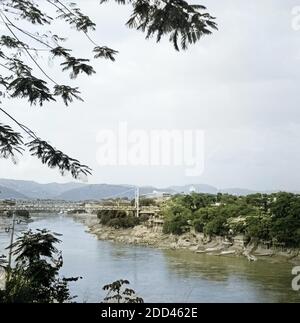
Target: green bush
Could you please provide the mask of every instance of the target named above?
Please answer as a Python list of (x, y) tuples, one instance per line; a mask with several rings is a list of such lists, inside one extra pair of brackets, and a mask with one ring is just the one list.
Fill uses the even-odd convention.
[(163, 232), (167, 234), (171, 234), (170, 233), (179, 235), (185, 232), (187, 228), (188, 224), (188, 221), (192, 219), (192, 212), (186, 207), (181, 205), (173, 204), (163, 210), (164, 222), (163, 228)]
[(15, 210), (15, 215), (19, 217), (29, 218), (30, 216), (30, 215), (29, 211), (25, 210), (17, 210), (16, 212)]
[(140, 216), (139, 219), (141, 223), (147, 222), (149, 220), (150, 216), (148, 214), (144, 214)]
[(187, 220), (183, 218), (179, 215), (178, 215), (170, 219), (166, 219), (164, 222), (163, 229), (163, 233), (168, 234), (174, 234), (179, 235), (183, 234), (186, 230), (187, 224), (188, 226)]
[(291, 247), (300, 246), (300, 195), (296, 194), (281, 192), (276, 195), (271, 205), (270, 209), (272, 216), (270, 228), (270, 235), (273, 240)]
[[(216, 196), (208, 194), (200, 194), (194, 193), (186, 195), (176, 195), (168, 201), (162, 211), (164, 218), (163, 233), (181, 234), (188, 230), (191, 222), (195, 230), (210, 235), (227, 236), (232, 229), (233, 234), (244, 234), (248, 240), (255, 238), (264, 241), (271, 241), (281, 243), (288, 247), (300, 247), (300, 194), (280, 192), (271, 194), (254, 194), (247, 196), (235, 196), (228, 194), (219, 194)], [(216, 201), (221, 204), (215, 204)]]
[(216, 217), (204, 225), (204, 230), (203, 230), (206, 235), (213, 236), (215, 235), (220, 236), (224, 236), (228, 234), (228, 231), (227, 220), (225, 217), (221, 216), (218, 216)]
[(103, 211), (99, 211), (96, 216), (100, 219), (100, 223), (104, 225), (116, 228), (131, 228), (135, 226), (140, 224), (141, 220), (141, 219), (127, 214), (125, 211), (109, 210), (105, 210)]
[(256, 238), (262, 240), (269, 240), (270, 238), (271, 220), (270, 216), (259, 216), (255, 217), (248, 217), (246, 220), (246, 224), (245, 233), (247, 238)]
[(107, 224), (109, 226), (116, 228), (124, 228), (124, 229), (128, 228), (132, 228), (140, 224), (140, 222), (139, 218), (131, 216), (128, 216), (124, 217), (119, 217), (111, 219)]
[(156, 203), (155, 199), (149, 198), (141, 198), (140, 201), (140, 206), (155, 206), (156, 204)]
[(198, 218), (194, 220), (193, 223), (194, 229), (198, 232), (203, 233), (205, 224), (202, 219)]
[(244, 222), (240, 221), (240, 222), (231, 223), (230, 222), (229, 227), (232, 231), (234, 236), (235, 235), (240, 234), (245, 234), (246, 232), (246, 224)]

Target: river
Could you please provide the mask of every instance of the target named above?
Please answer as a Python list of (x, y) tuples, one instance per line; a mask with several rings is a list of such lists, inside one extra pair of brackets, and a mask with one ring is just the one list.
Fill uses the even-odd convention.
[[(147, 302), (300, 302), (300, 292), (293, 291), (291, 287), (293, 265), (286, 262), (281, 263), (268, 261), (249, 262), (244, 258), (201, 255), (186, 251), (164, 250), (143, 247), (122, 245), (111, 242), (97, 240), (95, 236), (86, 232), (86, 228), (80, 222), (75, 222), (72, 218), (61, 215), (35, 215), (32, 222), (18, 226), (17, 235), (24, 229), (41, 229), (45, 228), (63, 234), (61, 243), (58, 247), (63, 252), (64, 262), (62, 274), (66, 276), (82, 276), (83, 279), (75, 283), (71, 283), (71, 293), (78, 296), (75, 302), (100, 302), (105, 295), (101, 287), (120, 278), (129, 280), (133, 289)], [(0, 254), (6, 253), (5, 248), (8, 244), (9, 234), (0, 229)]]

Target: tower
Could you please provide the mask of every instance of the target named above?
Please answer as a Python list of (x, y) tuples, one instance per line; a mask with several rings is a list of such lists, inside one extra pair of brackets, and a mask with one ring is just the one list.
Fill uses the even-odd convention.
[(136, 187), (135, 194), (135, 203), (136, 217), (139, 217), (140, 206), (139, 203), (140, 192), (139, 191), (139, 187)]

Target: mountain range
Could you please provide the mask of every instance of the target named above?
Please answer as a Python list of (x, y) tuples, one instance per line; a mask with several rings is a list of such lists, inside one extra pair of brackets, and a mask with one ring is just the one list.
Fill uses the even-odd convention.
[[(5, 179), (0, 179), (0, 199), (48, 199), (73, 201), (94, 200), (99, 200), (107, 198), (122, 197), (134, 198), (135, 192), (133, 185), (92, 184), (74, 183), (73, 182), (64, 184), (56, 183), (41, 184), (33, 181), (29, 181)], [(191, 185), (176, 186), (172, 186), (165, 188), (158, 188), (151, 186), (144, 186), (140, 187), (140, 194), (142, 195), (154, 193), (155, 194), (167, 193), (171, 194), (182, 193), (188, 193), (192, 191), (203, 193), (217, 194), (218, 192), (239, 195), (245, 195), (257, 192), (252, 190), (237, 188), (219, 189), (213, 186), (204, 184), (189, 184)]]

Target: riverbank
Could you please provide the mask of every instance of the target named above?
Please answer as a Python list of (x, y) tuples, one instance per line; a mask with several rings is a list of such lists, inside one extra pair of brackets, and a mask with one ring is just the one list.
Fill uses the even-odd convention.
[(162, 249), (179, 249), (188, 250), (198, 254), (205, 254), (215, 256), (222, 256), (231, 257), (236, 256), (241, 257), (245, 257), (250, 261), (255, 261), (259, 259), (272, 259), (272, 261), (288, 261), (296, 264), (300, 264), (300, 249), (280, 249), (268, 248), (264, 245), (255, 243), (244, 244), (242, 237), (236, 237), (233, 241), (229, 241), (222, 237), (216, 237), (212, 239), (207, 239), (203, 234), (194, 232), (189, 232), (179, 236), (170, 234), (164, 234), (160, 227), (149, 227), (145, 225), (139, 225), (133, 228), (127, 229), (117, 229), (99, 224), (99, 221), (96, 216), (91, 214), (87, 215), (83, 214), (72, 215), (73, 219), (81, 222), (87, 227), (89, 232), (97, 236), (98, 240), (110, 241), (123, 244), (132, 245), (139, 245)]
[[(189, 302), (193, 303), (202, 302), (220, 303), (237, 302), (258, 302), (262, 303), (279, 302), (300, 302), (299, 293), (291, 289), (291, 282), (295, 276), (291, 273), (295, 264), (285, 261), (276, 262), (273, 266), (275, 258), (271, 257), (264, 261), (249, 262), (244, 256), (213, 256), (209, 254), (198, 254), (183, 248), (176, 250), (167, 246), (163, 249), (159, 247), (154, 248), (116, 242), (118, 240), (115, 233), (115, 242), (98, 240), (96, 235), (87, 233), (87, 225), (97, 225), (98, 219), (94, 216), (73, 217), (61, 214), (34, 214), (28, 225), (18, 226), (19, 231), (45, 229), (62, 234), (60, 238), (62, 242), (56, 246), (62, 253), (64, 259), (63, 276), (72, 277), (82, 276), (84, 278), (70, 285), (71, 295), (78, 295), (75, 302), (93, 302), (97, 303), (106, 296), (106, 292), (102, 290), (102, 286), (121, 278), (129, 280), (134, 290), (147, 302), (154, 303), (165, 302), (172, 303)], [(2, 232), (0, 236), (0, 254), (7, 254), (6, 248), (9, 242), (9, 234)]]

